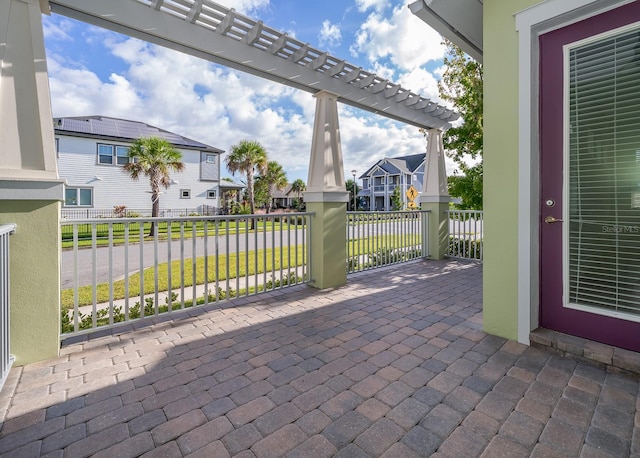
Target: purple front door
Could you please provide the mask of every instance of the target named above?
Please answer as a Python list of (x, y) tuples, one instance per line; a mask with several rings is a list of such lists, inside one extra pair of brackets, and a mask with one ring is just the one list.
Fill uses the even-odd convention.
[(640, 5), (636, 2), (540, 36), (540, 326), (640, 352), (640, 23)]

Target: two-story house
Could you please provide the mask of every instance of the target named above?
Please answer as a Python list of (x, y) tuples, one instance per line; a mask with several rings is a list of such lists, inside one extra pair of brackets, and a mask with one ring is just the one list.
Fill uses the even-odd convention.
[[(129, 146), (139, 137), (158, 137), (169, 141), (182, 155), (184, 171), (170, 173), (170, 187), (162, 190), (160, 198), (161, 216), (169, 210), (177, 209), (183, 212), (199, 213), (206, 209), (220, 208), (220, 158), (223, 151), (216, 148), (141, 122), (98, 116), (54, 118), (54, 124), (59, 176), (66, 180), (63, 216), (107, 216), (117, 206), (125, 206), (128, 211), (148, 215), (151, 211), (149, 179), (143, 176), (135, 182), (121, 167), (130, 160), (128, 156)], [(73, 213), (74, 209), (87, 210)]]
[(395, 188), (400, 187), (400, 195), (404, 204), (403, 208), (407, 208), (408, 200), (406, 192), (413, 184), (418, 193), (422, 192), (422, 187), (425, 165), (426, 153), (392, 158), (384, 158), (378, 161), (359, 177), (362, 181), (362, 188), (357, 195), (361, 199), (363, 208), (373, 211), (389, 211), (393, 209), (391, 198)]

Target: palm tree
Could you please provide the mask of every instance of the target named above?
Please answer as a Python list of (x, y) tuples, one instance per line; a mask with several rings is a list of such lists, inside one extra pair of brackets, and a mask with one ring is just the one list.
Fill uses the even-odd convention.
[(272, 196), (276, 188), (277, 189), (282, 190), (288, 183), (286, 173), (281, 165), (275, 161), (268, 161), (266, 173), (262, 175), (267, 184), (267, 193), (268, 195), (266, 212), (269, 213), (272, 201)]
[(305, 191), (306, 190), (306, 186), (305, 182), (301, 179), (296, 179), (292, 184), (292, 186), (291, 191), (295, 193), (297, 197), (297, 205), (295, 206), (299, 207), (300, 205), (300, 199), (301, 193)]
[[(225, 160), (228, 169), (233, 176), (237, 172), (244, 174), (247, 179), (247, 191), (251, 212), (251, 214), (255, 214), (255, 205), (253, 184), (256, 171), (262, 174), (266, 173), (267, 165), (267, 152), (258, 141), (241, 140), (238, 144), (231, 147), (231, 151)], [(253, 219), (251, 225), (253, 229)]]
[[(148, 176), (151, 189), (152, 211), (152, 217), (158, 217), (159, 211), (160, 185), (167, 189), (170, 184), (170, 178), (169, 173), (172, 171), (179, 172), (184, 169), (184, 165), (181, 161), (182, 157), (181, 153), (176, 149), (166, 140), (156, 137), (141, 137), (136, 140), (129, 149), (129, 162), (123, 166), (123, 171), (129, 174), (133, 180), (137, 180), (142, 176)], [(152, 222), (149, 235), (153, 236), (155, 232), (155, 224)]]

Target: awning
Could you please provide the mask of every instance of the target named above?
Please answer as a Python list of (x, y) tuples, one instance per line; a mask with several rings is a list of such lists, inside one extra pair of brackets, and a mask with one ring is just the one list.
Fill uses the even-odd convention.
[(446, 38), (454, 43), (473, 59), (482, 63), (483, 43), (483, 0), (417, 0), (409, 5), (410, 11)]

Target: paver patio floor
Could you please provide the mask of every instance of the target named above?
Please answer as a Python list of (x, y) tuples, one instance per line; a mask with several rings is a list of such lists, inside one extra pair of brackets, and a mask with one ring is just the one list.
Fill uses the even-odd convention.
[(6, 412), (0, 435), (0, 456), (78, 457), (83, 456), (319, 457), (506, 456), (640, 456), (640, 405), (638, 376), (613, 371), (481, 332), (481, 265), (450, 261), (422, 261), (349, 276), (349, 285), (325, 292), (302, 286), (232, 301), (218, 308), (193, 310), (180, 318), (62, 348), (60, 358), (13, 369), (0, 398)]

